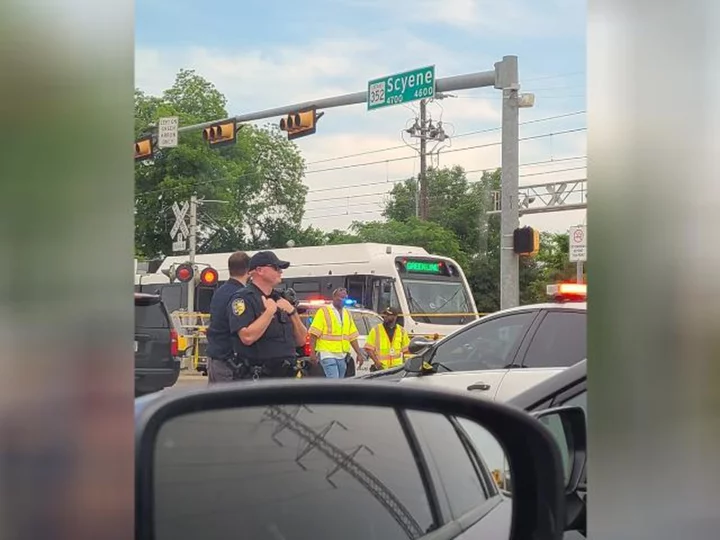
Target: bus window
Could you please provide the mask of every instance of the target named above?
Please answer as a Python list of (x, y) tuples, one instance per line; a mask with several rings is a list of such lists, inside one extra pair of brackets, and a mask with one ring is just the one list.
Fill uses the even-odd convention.
[(391, 278), (374, 278), (372, 284), (372, 305), (371, 309), (376, 312), (380, 313), (390, 306), (400, 308), (397, 295), (393, 281)]

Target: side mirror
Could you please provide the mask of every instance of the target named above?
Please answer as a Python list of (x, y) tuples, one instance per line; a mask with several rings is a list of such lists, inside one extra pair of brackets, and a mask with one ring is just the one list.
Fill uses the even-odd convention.
[(415, 337), (410, 341), (409, 348), (409, 352), (414, 355), (422, 354), (423, 353), (435, 344), (435, 341), (429, 340), (423, 337)]
[(411, 356), (405, 363), (403, 367), (404, 370), (409, 373), (421, 373), (427, 370), (423, 369), (424, 362), (422, 356)]
[[(472, 524), (480, 531), (489, 528), (512, 540), (561, 540), (565, 512), (561, 455), (551, 433), (528, 414), (511, 406), (435, 388), (401, 388), (391, 383), (368, 384), (350, 379), (340, 384), (328, 380), (294, 379), (234, 383), (199, 389), (169, 391), (150, 400), (135, 401), (136, 481), (135, 516), (136, 540), (170, 540), (180, 537), (234, 537), (240, 532), (249, 538), (341, 538), (361, 540), (373, 535), (384, 538), (456, 537)], [(514, 491), (512, 501), (500, 493), (484, 463), (484, 432), (505, 450), (512, 472)], [(464, 492), (479, 491), (475, 502), (459, 516), (449, 516), (437, 506), (444, 497), (443, 487), (461, 481)]]
[(573, 530), (586, 531), (586, 503), (585, 499), (586, 483), (587, 443), (587, 426), (585, 410), (581, 407), (571, 406), (548, 409), (533, 414), (548, 430), (556, 441), (560, 450), (563, 468), (566, 502), (566, 517), (565, 530)]

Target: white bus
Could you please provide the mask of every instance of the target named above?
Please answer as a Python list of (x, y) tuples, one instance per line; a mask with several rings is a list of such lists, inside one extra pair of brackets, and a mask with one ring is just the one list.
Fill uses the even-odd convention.
[[(478, 318), (476, 306), (463, 270), (457, 262), (449, 258), (430, 254), (423, 248), (407, 246), (365, 243), (280, 249), (273, 250), (280, 259), (289, 261), (292, 266), (283, 272), (283, 285), (294, 289), (301, 300), (330, 299), (333, 289), (345, 286), (351, 299), (366, 308), (379, 312), (391, 305), (398, 307), (403, 313), (402, 325), (413, 335), (442, 336)], [(218, 271), (220, 284), (228, 279), (227, 261), (231, 252), (196, 255), (196, 264), (209, 265)], [(165, 259), (157, 270), (155, 280), (151, 273), (135, 279), (143, 285), (169, 283), (163, 272), (176, 265), (187, 261), (187, 256), (173, 256)]]

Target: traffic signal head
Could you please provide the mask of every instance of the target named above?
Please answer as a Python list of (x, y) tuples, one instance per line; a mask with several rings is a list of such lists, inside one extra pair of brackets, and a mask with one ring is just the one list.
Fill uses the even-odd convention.
[(288, 140), (291, 140), (316, 133), (316, 127), (317, 121), (324, 113), (317, 113), (315, 108), (308, 110), (290, 114), (280, 120), (279, 128), (288, 133)]
[(153, 157), (153, 145), (152, 136), (148, 136), (143, 138), (136, 141), (134, 145), (134, 149), (135, 161), (142, 161), (150, 159)]
[(234, 120), (228, 120), (230, 121), (219, 122), (203, 130), (203, 137), (210, 147), (218, 147), (235, 144), (237, 140), (237, 127)]
[(513, 234), (513, 249), (515, 253), (523, 255), (528, 255), (532, 256), (538, 253), (540, 245), (540, 240), (539, 231), (536, 230), (530, 227), (523, 227), (515, 230)]

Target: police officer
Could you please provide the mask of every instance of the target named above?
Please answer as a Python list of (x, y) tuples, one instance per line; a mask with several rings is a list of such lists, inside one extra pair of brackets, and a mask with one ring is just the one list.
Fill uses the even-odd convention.
[(236, 292), (231, 299), (229, 309), (229, 324), (237, 363), (246, 367), (241, 378), (286, 377), (295, 377), (296, 348), (304, 345), (307, 332), (294, 306), (273, 289), (281, 283), (283, 270), (288, 268), (290, 263), (280, 260), (272, 251), (262, 251), (253, 255), (249, 263), (250, 281), (246, 287)]
[(234, 360), (233, 342), (229, 323), (228, 310), (231, 299), (236, 292), (245, 287), (248, 280), (248, 274), (250, 257), (244, 252), (239, 251), (230, 255), (228, 262), (229, 279), (214, 292), (210, 306), (210, 320), (207, 332), (208, 377), (208, 384), (233, 381), (235, 368), (230, 362)]

